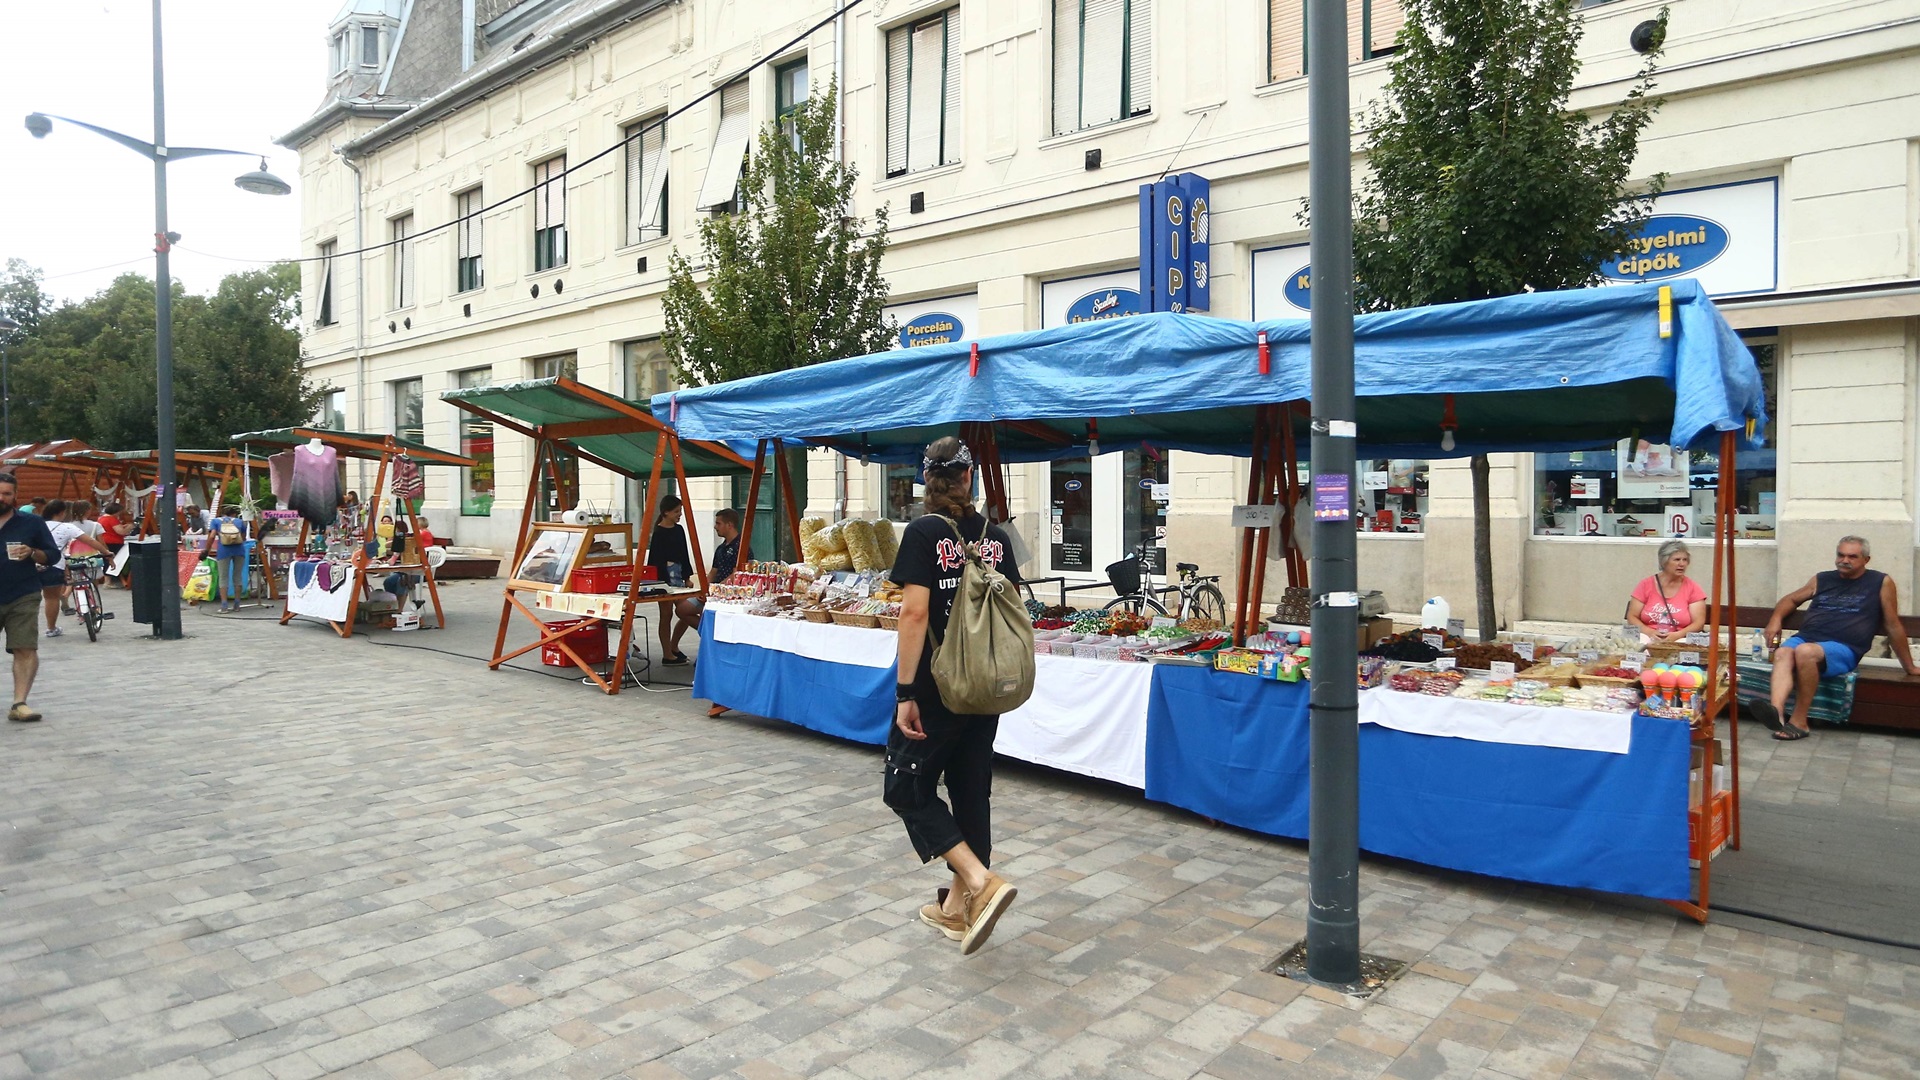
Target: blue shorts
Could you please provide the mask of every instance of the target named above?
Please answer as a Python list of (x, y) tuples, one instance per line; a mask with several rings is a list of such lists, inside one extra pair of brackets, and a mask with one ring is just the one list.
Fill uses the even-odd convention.
[(1820, 645), (1824, 653), (1822, 678), (1835, 678), (1853, 671), (1858, 665), (1860, 658), (1854, 654), (1850, 647), (1842, 643), (1824, 641), (1808, 642), (1796, 634), (1782, 642), (1782, 647), (1787, 648), (1809, 643)]

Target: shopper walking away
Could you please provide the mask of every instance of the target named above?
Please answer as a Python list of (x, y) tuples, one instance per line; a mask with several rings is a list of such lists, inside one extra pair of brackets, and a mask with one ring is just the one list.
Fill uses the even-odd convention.
[[(1836, 545), (1835, 570), (1818, 573), (1800, 588), (1780, 599), (1765, 628), (1765, 638), (1773, 652), (1770, 699), (1753, 705), (1753, 714), (1774, 731), (1775, 740), (1796, 741), (1810, 735), (1809, 709), (1821, 678), (1836, 678), (1854, 670), (1880, 631), (1886, 633), (1892, 650), (1908, 675), (1919, 675), (1899, 613), (1896, 584), (1886, 574), (1868, 569), (1871, 556), (1867, 539), (1845, 535)], [(1797, 633), (1782, 640), (1783, 622), (1800, 604), (1810, 602), (1809, 612)], [(1790, 720), (1781, 720), (1786, 698), (1791, 692), (1796, 698)]]
[(1690, 550), (1684, 542), (1676, 539), (1660, 544), (1657, 556), (1658, 572), (1637, 584), (1628, 602), (1627, 621), (1640, 631), (1642, 644), (1663, 642), (1676, 643), (1705, 626), (1707, 598), (1697, 581), (1688, 576), (1690, 565)]
[(14, 688), (13, 704), (6, 715), (11, 722), (34, 722), (43, 719), (27, 702), (38, 667), (38, 613), (42, 602), (40, 570), (56, 561), (57, 551), (45, 522), (36, 516), (19, 513), (16, 503), (17, 484), (12, 473), (0, 473), (0, 545), (4, 545), (4, 558), (0, 558), (0, 627), (4, 628), (6, 649), (12, 658)]
[[(684, 584), (689, 580), (691, 555), (685, 531), (681, 524), (683, 504), (679, 497), (669, 494), (661, 499), (648, 548), (646, 565), (654, 568), (663, 582)], [(659, 618), (659, 637), (664, 665), (685, 665), (690, 660), (679, 648), (687, 632), (696, 625), (702, 606), (696, 598), (684, 598), (677, 601), (661, 601)]]
[(714, 532), (719, 539), (711, 563), (711, 584), (725, 583), (738, 566), (740, 514), (732, 507), (724, 507), (716, 511), (714, 518)]
[(41, 569), (40, 573), (47, 637), (60, 637), (65, 632), (57, 625), (69, 591), (66, 579), (66, 558), (71, 546), (80, 546), (105, 555), (105, 547), (88, 537), (80, 526), (71, 520), (71, 504), (57, 498), (45, 504), (42, 515), (57, 555), (51, 565)]
[[(976, 544), (982, 558), (1010, 580), (1018, 581), (1007, 535), (972, 506), (973, 458), (967, 445), (949, 436), (927, 446), (923, 459), (926, 514), (905, 529), (890, 579), (904, 588), (898, 635), (896, 715), (887, 743), (883, 799), (900, 817), (922, 864), (941, 857), (953, 874), (950, 886), (939, 891), (937, 903), (921, 908), (921, 920), (962, 943), (962, 953), (971, 954), (985, 942), (1018, 890), (992, 871), (990, 793), (998, 716), (958, 714), (946, 708), (932, 674), (932, 645), (944, 640), (966, 558), (961, 542)], [(940, 799), (939, 786), (944, 779), (949, 802)]]
[(220, 598), (219, 612), (237, 611), (239, 597), (244, 594), (247, 575), (246, 542), (248, 538), (248, 524), (241, 516), (238, 505), (229, 504), (222, 507), (221, 514), (210, 522), (201, 556), (217, 558), (217, 575)]

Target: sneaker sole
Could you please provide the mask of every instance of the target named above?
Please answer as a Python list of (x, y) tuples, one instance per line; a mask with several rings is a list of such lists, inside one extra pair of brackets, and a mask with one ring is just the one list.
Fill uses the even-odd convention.
[(920, 920), (926, 925), (940, 931), (949, 939), (955, 941), (962, 941), (966, 937), (964, 930), (956, 930), (945, 924), (928, 916), (924, 910), (920, 913)]
[(969, 928), (962, 940), (962, 955), (970, 955), (984, 945), (992, 933), (997, 921), (1017, 895), (1017, 888), (1011, 885), (1004, 884), (990, 900), (975, 924)]

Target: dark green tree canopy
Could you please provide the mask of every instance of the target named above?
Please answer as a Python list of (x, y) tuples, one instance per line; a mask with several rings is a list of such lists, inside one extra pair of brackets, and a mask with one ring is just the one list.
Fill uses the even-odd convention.
[(1568, 108), (1583, 27), (1576, 0), (1405, 0), (1405, 19), (1385, 96), (1367, 113), (1369, 173), (1362, 183), (1355, 216), (1356, 304), (1363, 310), (1380, 310), (1592, 285), (1605, 258), (1626, 249), (1665, 182), (1659, 175), (1638, 191), (1630, 186), (1640, 135), (1661, 102), (1651, 96), (1655, 54), (1648, 56), (1620, 104), (1598, 120)]
[(858, 170), (834, 159), (835, 87), (823, 93), (812, 97), (780, 124), (767, 125), (740, 181), (740, 212), (711, 214), (699, 225), (706, 279), (698, 282), (693, 265), (677, 251), (671, 257), (663, 343), (684, 382), (710, 384), (885, 349), (894, 333), (883, 313), (888, 291), (879, 267), (887, 244), (887, 211), (878, 210), (873, 234), (864, 236), (850, 209)]
[[(54, 307), (42, 301), (33, 331), (19, 331), (10, 345), (13, 431), (17, 442), (76, 438), (107, 449), (147, 449), (156, 443), (155, 302), (153, 280), (130, 272), (86, 300)], [(325, 391), (302, 376), (297, 328), (300, 276), (295, 264), (282, 264), (228, 276), (211, 296), (188, 295), (176, 282), (173, 297), (177, 445), (189, 448), (221, 448), (233, 433), (310, 421)], [(38, 281), (38, 273), (12, 260), (1, 288), (11, 308), (18, 283)]]

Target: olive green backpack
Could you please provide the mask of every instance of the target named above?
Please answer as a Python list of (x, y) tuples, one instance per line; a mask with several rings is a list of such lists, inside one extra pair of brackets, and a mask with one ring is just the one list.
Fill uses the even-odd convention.
[(952, 713), (1001, 716), (1018, 708), (1032, 695), (1035, 679), (1034, 641), (1031, 621), (1016, 585), (982, 557), (979, 543), (968, 543), (953, 520), (942, 515), (966, 556), (943, 640), (934, 642), (929, 628), (929, 640), (932, 648), (931, 671), (943, 703)]

